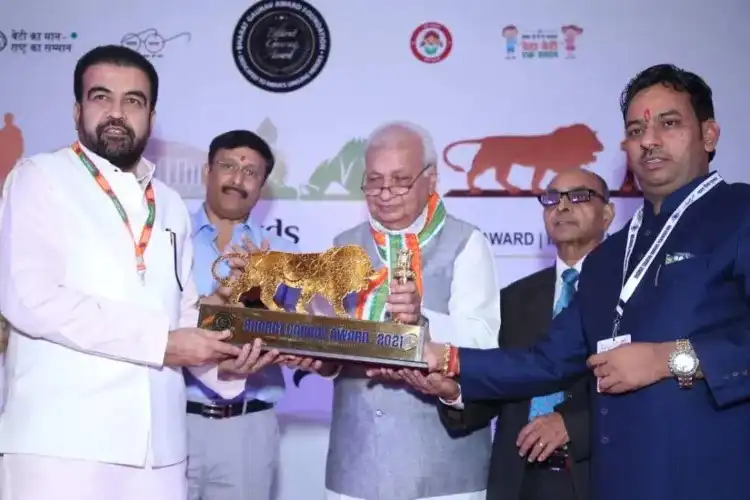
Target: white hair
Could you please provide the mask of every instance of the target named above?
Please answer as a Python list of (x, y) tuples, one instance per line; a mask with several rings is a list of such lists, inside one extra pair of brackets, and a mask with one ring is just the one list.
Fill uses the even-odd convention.
[(387, 123), (378, 127), (368, 138), (365, 150), (366, 155), (371, 149), (388, 148), (394, 148), (400, 146), (404, 140), (414, 137), (418, 137), (422, 146), (423, 162), (424, 166), (437, 164), (437, 153), (431, 136), (428, 131), (418, 125), (404, 121), (396, 121)]

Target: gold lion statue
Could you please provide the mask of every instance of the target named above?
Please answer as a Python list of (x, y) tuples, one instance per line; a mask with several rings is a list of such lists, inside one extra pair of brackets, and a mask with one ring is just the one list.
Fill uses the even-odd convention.
[[(274, 251), (264, 251), (248, 253), (231, 253), (224, 255), (215, 261), (212, 267), (212, 273), (215, 280), (222, 286), (232, 288), (229, 304), (238, 304), (241, 296), (248, 291), (256, 287), (260, 288), (260, 300), (270, 311), (284, 311), (273, 299), (281, 284), (300, 290), (300, 296), (295, 309), (297, 313), (309, 314), (306, 308), (316, 294), (326, 299), (339, 317), (346, 317), (347, 313), (344, 304), (344, 298), (351, 293), (357, 293), (366, 289), (377, 276), (369, 257), (363, 248), (354, 245), (333, 248), (321, 253), (303, 253), (299, 254)], [(234, 259), (244, 259), (246, 264), (240, 276), (220, 277), (217, 271), (219, 263)]]

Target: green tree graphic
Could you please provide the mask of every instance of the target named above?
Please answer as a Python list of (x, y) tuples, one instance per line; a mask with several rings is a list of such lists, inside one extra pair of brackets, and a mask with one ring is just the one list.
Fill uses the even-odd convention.
[(311, 176), (307, 184), (300, 186), (300, 198), (304, 200), (364, 200), (363, 194), (360, 189), (362, 178), (364, 174), (364, 154), (367, 140), (361, 139), (352, 139), (345, 144), (336, 156), (319, 164)]

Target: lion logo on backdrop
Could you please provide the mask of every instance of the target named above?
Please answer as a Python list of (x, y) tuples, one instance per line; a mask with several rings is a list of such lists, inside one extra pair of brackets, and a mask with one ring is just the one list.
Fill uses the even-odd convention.
[[(364, 171), (364, 153), (366, 141), (362, 139), (352, 139), (345, 143), (336, 155), (319, 163), (312, 172), (307, 182), (298, 187), (290, 185), (287, 180), (288, 166), (284, 152), (278, 148), (278, 130), (272, 121), (267, 118), (261, 122), (256, 131), (272, 148), (276, 161), (274, 168), (266, 183), (261, 194), (261, 199), (272, 200), (318, 200), (339, 201), (362, 200), (363, 196), (360, 186)], [(207, 160), (206, 150), (175, 142), (152, 137), (143, 155), (157, 165), (156, 176), (176, 190), (182, 197), (190, 199), (201, 199), (206, 195), (202, 177), (202, 171)]]
[[(560, 127), (546, 134), (522, 136), (506, 135), (461, 140), (448, 144), (443, 151), (443, 159), (446, 165), (455, 171), (466, 173), (467, 190), (452, 190), (444, 195), (447, 197), (486, 196), (490, 197), (507, 196), (535, 196), (543, 191), (542, 182), (548, 172), (559, 174), (595, 163), (598, 153), (604, 152), (604, 148), (595, 131), (584, 124), (573, 124)], [(453, 149), (464, 145), (475, 145), (480, 146), (467, 170), (449, 160), (449, 155)], [(533, 169), (531, 186), (524, 188), (514, 185), (509, 180), (513, 166)], [(477, 178), (488, 171), (494, 171), (496, 183), (500, 189), (484, 190), (476, 185)], [(638, 195), (637, 190), (629, 173), (621, 189), (616, 193), (626, 195)]]
[(10, 172), (15, 164), (21, 159), (24, 149), (24, 143), (23, 134), (20, 128), (14, 123), (15, 117), (11, 112), (5, 112), (3, 119), (3, 125), (0, 129), (0, 187), (1, 189), (7, 176)]

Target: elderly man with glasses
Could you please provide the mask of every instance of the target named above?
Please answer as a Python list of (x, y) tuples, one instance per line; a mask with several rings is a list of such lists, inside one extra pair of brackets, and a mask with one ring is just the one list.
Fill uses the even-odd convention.
[[(417, 279), (403, 286), (387, 277), (352, 309), (357, 318), (383, 322), (391, 316), (402, 322), (428, 324), (431, 338), (457, 345), (485, 348), (495, 347), (500, 324), (499, 293), (491, 248), (479, 229), (449, 215), (436, 190), (436, 152), (429, 134), (417, 125), (399, 122), (386, 124), (372, 134), (367, 144), (362, 188), (367, 200), (369, 220), (335, 237), (335, 245), (357, 244), (366, 249), (377, 269), (393, 269), (399, 248), (407, 247), (413, 251), (412, 266)], [(302, 367), (309, 369), (312, 365), (320, 375), (334, 377), (333, 412), (326, 478), (327, 500), (371, 499), (408, 500), (426, 499), (473, 500), (484, 499), (491, 443), (489, 430), (458, 436), (449, 433), (441, 423), (436, 408), (439, 398), (420, 394), (401, 381), (374, 381), (367, 379), (363, 368), (352, 365), (334, 366), (303, 360)]]
[[(494, 441), (487, 490), (487, 500), (587, 500), (589, 475), (589, 379), (585, 377), (560, 384), (559, 390), (538, 398), (513, 400), (490, 400), (462, 403), (459, 386), (452, 381), (446, 382), (442, 388), (433, 387), (431, 393), (445, 398), (439, 410), (444, 423), (450, 430), (468, 432), (486, 427), (493, 418), (498, 417)], [(614, 217), (614, 207), (609, 201), (609, 192), (604, 180), (594, 173), (580, 169), (558, 175), (540, 196), (546, 230), (558, 250), (555, 265), (528, 276), (501, 290), (500, 298), (503, 321), (499, 337), (499, 346), (520, 348), (533, 346), (548, 330), (552, 317), (565, 308), (576, 292), (579, 273), (584, 259), (603, 239)]]

